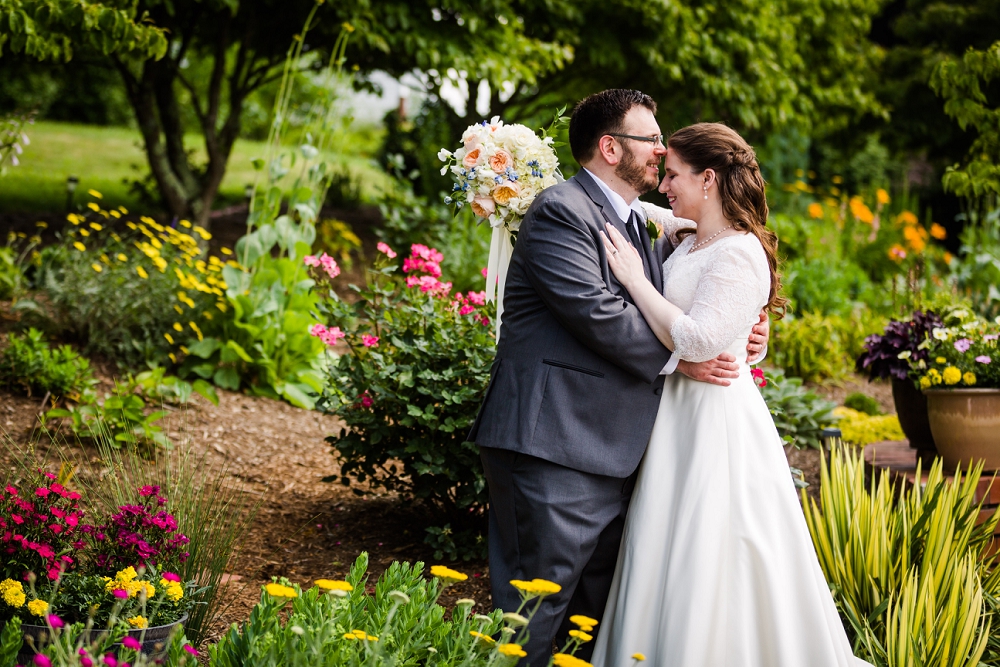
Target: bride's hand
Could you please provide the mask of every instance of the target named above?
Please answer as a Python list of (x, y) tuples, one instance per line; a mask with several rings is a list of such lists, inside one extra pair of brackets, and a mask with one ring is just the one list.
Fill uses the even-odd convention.
[(636, 248), (610, 223), (606, 223), (607, 233), (600, 232), (605, 246), (607, 259), (610, 269), (621, 284), (627, 289), (638, 281), (645, 279), (642, 261)]

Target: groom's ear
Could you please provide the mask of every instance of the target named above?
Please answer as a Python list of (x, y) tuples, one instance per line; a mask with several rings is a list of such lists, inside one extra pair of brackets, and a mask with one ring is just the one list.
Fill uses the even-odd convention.
[(603, 135), (598, 142), (598, 152), (601, 158), (608, 164), (614, 166), (620, 162), (622, 153), (621, 149), (615, 138), (609, 135)]

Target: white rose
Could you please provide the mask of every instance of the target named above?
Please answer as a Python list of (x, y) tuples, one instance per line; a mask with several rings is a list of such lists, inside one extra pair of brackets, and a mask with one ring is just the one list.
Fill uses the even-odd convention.
[(453, 154), (448, 150), (443, 148), (438, 152), (437, 157), (439, 161), (446, 161)]

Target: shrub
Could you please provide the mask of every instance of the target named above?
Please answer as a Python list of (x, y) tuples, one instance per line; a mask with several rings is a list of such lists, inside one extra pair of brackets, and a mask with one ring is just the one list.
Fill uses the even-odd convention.
[(65, 344), (53, 350), (44, 339), (42, 332), (30, 328), (25, 335), (8, 334), (8, 345), (0, 353), (0, 386), (19, 389), (28, 395), (48, 393), (58, 398), (82, 394), (95, 383), (89, 362)]
[(786, 443), (794, 445), (799, 448), (810, 447), (818, 448), (822, 446), (821, 434), (824, 429), (836, 423), (837, 418), (833, 413), (835, 404), (802, 387), (802, 379), (795, 377), (786, 377), (782, 370), (769, 370), (764, 373), (766, 381), (761, 388), (761, 392), (774, 421), (779, 434)]
[(365, 288), (355, 287), (357, 302), (347, 305), (331, 289), (322, 306), (329, 322), (338, 326), (315, 330), (332, 343), (344, 337), (350, 351), (330, 364), (329, 381), (320, 406), (344, 420), (345, 427), (338, 436), (327, 438), (342, 463), (342, 482), (352, 478), (386, 489), (410, 493), (455, 515), (459, 509), (482, 506), (488, 497), (476, 447), (465, 440), (484, 394), (494, 353), (494, 341), (490, 320), (493, 307), (485, 305), (483, 293), (450, 294), (450, 283), (439, 282), (441, 254), (424, 246), (413, 245), (413, 255), (403, 263), (405, 279), (389, 256), (381, 254)]
[(863, 270), (851, 261), (842, 261), (826, 256), (821, 258), (788, 262), (783, 269), (783, 281), (785, 285), (785, 294), (791, 299), (791, 309), (798, 313), (820, 313), (824, 315), (835, 314), (848, 317), (856, 310), (878, 302), (878, 293)]
[(855, 369), (860, 373), (868, 373), (869, 380), (893, 378), (904, 380), (908, 377), (910, 364), (909, 359), (926, 361), (928, 354), (922, 344), (933, 329), (943, 326), (943, 322), (938, 315), (930, 311), (926, 312), (915, 311), (911, 320), (907, 321), (892, 320), (885, 326), (883, 334), (873, 334), (864, 339), (863, 353), (857, 357)]
[(194, 338), (225, 306), (221, 272), (223, 263), (216, 257), (206, 259), (192, 233), (205, 240), (211, 237), (202, 229), (180, 220), (178, 228), (165, 227), (146, 217), (139, 224), (127, 222), (128, 232), (120, 235), (107, 226), (123, 215), (122, 210), (104, 210), (91, 201), (91, 211), (85, 216), (71, 214), (67, 217), (73, 228), (54, 245), (42, 251), (38, 286), (48, 297), (47, 304), (35, 303), (35, 308), (61, 336), (79, 341), (85, 354), (103, 354), (125, 368), (138, 368), (150, 363), (165, 365), (178, 360), (185, 331)]
[(808, 313), (787, 317), (774, 323), (773, 350), (770, 354), (771, 362), (788, 373), (811, 382), (819, 382), (829, 379), (839, 379), (849, 373), (857, 356), (861, 353), (866, 332), (881, 329), (885, 322), (884, 318), (867, 310), (862, 310), (855, 316), (849, 317)]
[[(980, 523), (981, 503), (975, 500), (982, 465), (945, 480), (940, 458), (931, 467), (925, 484), (907, 485), (901, 494), (885, 470), (865, 493), (865, 464), (860, 450), (838, 447), (832, 451), (829, 465), (821, 459), (820, 503), (803, 496), (807, 521), (820, 562), (853, 645), (856, 656), (878, 667), (910, 664), (971, 666), (992, 662), (996, 655), (984, 655), (988, 645), (997, 645), (991, 633), (1000, 579), (991, 572), (995, 560), (984, 551), (991, 541), (1000, 515), (995, 513)], [(916, 478), (921, 479), (919, 461)]]
[(99, 400), (95, 392), (85, 392), (79, 403), (72, 403), (63, 408), (56, 408), (46, 412), (43, 419), (46, 423), (52, 420), (61, 420), (59, 426), (67, 426), (77, 438), (94, 441), (106, 438), (117, 447), (128, 446), (151, 446), (170, 447), (172, 443), (157, 422), (165, 416), (166, 412), (162, 410), (146, 413), (146, 402), (134, 392), (132, 386), (116, 389)]
[(844, 402), (844, 406), (861, 413), (872, 416), (882, 415), (881, 406), (877, 400), (867, 395), (860, 392), (854, 392), (845, 397)]
[(837, 422), (837, 426), (841, 431), (843, 440), (859, 446), (889, 440), (904, 440), (905, 436), (902, 431), (898, 417), (894, 415), (871, 415), (846, 407), (839, 407), (834, 410), (834, 414), (841, 419)]

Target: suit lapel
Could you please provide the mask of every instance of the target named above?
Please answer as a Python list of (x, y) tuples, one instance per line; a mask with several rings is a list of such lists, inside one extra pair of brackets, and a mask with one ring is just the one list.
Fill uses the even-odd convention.
[(602, 214), (606, 221), (615, 227), (628, 239), (628, 232), (623, 222), (618, 219), (613, 207), (599, 186), (590, 175), (589, 173), (582, 169), (571, 179), (578, 183), (592, 200), (600, 207)]
[(639, 235), (642, 247), (642, 251), (645, 255), (649, 269), (651, 283), (662, 294), (662, 268), (661, 264), (656, 258), (649, 235), (645, 227), (647, 222), (643, 213), (640, 217), (640, 224)]

